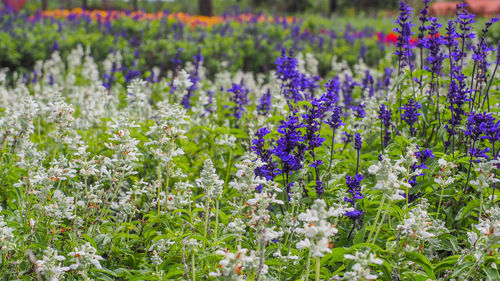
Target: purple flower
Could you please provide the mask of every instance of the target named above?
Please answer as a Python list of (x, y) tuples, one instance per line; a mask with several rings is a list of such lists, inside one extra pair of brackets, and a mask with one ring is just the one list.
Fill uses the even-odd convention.
[(324, 115), (324, 111), (322, 110), (322, 106), (318, 100), (314, 100), (311, 104), (312, 105), (305, 114), (301, 114), (304, 120), (304, 124), (306, 129), (306, 133), (304, 139), (307, 144), (307, 150), (313, 151), (316, 147), (320, 147), (325, 139), (320, 137), (319, 133), (321, 121)]
[[(422, 150), (418, 150), (415, 154), (415, 156), (418, 160), (417, 162), (412, 164), (410, 167), (411, 172), (418, 170), (416, 169), (425, 169), (429, 168), (425, 165), (425, 162), (429, 159), (434, 158), (433, 152), (429, 149), (420, 149)], [(408, 182), (412, 186), (418, 185), (417, 184), (417, 177), (425, 175), (425, 173), (422, 173), (412, 177)], [(419, 148), (417, 145), (417, 149)]]
[(354, 148), (357, 150), (361, 150), (362, 146), (362, 142), (361, 135), (358, 133), (356, 133), (355, 136), (354, 144)]
[(412, 69), (411, 60), (412, 55), (411, 51), (414, 47), (411, 43), (411, 37), (414, 33), (412, 31), (412, 27), (414, 26), (411, 21), (412, 12), (412, 8), (407, 4), (400, 0), (399, 4), (399, 8), (400, 14), (395, 22), (399, 26), (393, 30), (399, 34), (396, 44), (397, 49), (395, 53), (399, 58), (399, 63), (402, 68), (408, 62), (410, 69)]
[(252, 140), (252, 149), (260, 158), (264, 165), (256, 168), (255, 171), (255, 175), (258, 176), (263, 177), (267, 180), (273, 180), (276, 174), (277, 165), (275, 161), (274, 161), (272, 157), (273, 153), (268, 149), (265, 148), (265, 142), (264, 137), (271, 132), (267, 127), (260, 128), (255, 134), (256, 139)]
[(361, 83), (363, 87), (362, 92), (364, 92), (367, 88), (369, 91), (369, 95), (367, 96), (372, 96), (374, 91), (374, 79), (372, 75), (370, 74), (369, 70), (366, 70), (365, 75), (365, 76), (362, 81), (362, 83)]
[(293, 171), (301, 169), (303, 166), (304, 154), (307, 146), (304, 143), (304, 137), (299, 129), (305, 126), (301, 123), (297, 115), (297, 111), (293, 111), (285, 121), (281, 121), (281, 125), (279, 126), (277, 131), (281, 134), (281, 137), (279, 138), (271, 151), (275, 155), (281, 160), (281, 173), (288, 175)]
[(449, 134), (453, 136), (457, 134), (456, 128), (463, 122), (461, 122), (465, 113), (463, 107), (466, 102), (471, 100), (467, 97), (472, 91), (467, 86), (465, 79), (466, 77), (461, 73), (453, 75), (453, 78), (450, 83), (448, 94), (447, 93), (449, 104), (448, 108), (449, 108), (451, 112), (451, 119), (447, 122), (450, 124), (445, 126)]
[(425, 47), (425, 43), (424, 39), (425, 37), (425, 33), (429, 28), (430, 27), (425, 24), (429, 21), (429, 4), (430, 0), (425, 0), (423, 1), (424, 7), (420, 12), (419, 20), (421, 24), (418, 28), (419, 32), (418, 37), (418, 42), (416, 43), (417, 47), (421, 49)]
[(257, 107), (257, 108), (259, 115), (266, 115), (270, 112), (271, 108), (271, 102), (272, 96), (270, 92), (270, 89), (268, 89), (262, 96), (259, 100), (259, 104)]
[(359, 103), (357, 107), (355, 108), (353, 113), (356, 118), (360, 118), (361, 119), (365, 117), (366, 115), (365, 109), (365, 105), (363, 103)]
[(361, 193), (361, 189), (360, 182), (365, 178), (360, 174), (358, 174), (353, 177), (352, 177), (348, 175), (345, 176), (347, 187), (348, 185), (348, 194), (349, 196), (344, 197), (344, 201), (347, 202), (351, 203), (354, 208), (354, 206), (355, 200), (359, 200), (364, 198), (364, 197)]
[(466, 8), (468, 5), (464, 3), (459, 3), (461, 4), (457, 4), (456, 11), (457, 20), (455, 21), (459, 26), (461, 33), (456, 34), (461, 38), (464, 39), (468, 38), (469, 39), (475, 38), (475, 33), (469, 33), (472, 28), (472, 24), (475, 23), (474, 17), (476, 17), (472, 14), (470, 14)]
[(333, 130), (337, 129), (341, 126), (345, 124), (346, 123), (343, 123), (341, 118), (342, 112), (342, 111), (341, 107), (338, 107), (338, 106), (333, 109), (332, 114), (324, 123), (330, 126)]
[[(439, 33), (439, 30), (442, 26), (442, 24), (438, 23), (436, 17), (430, 17), (430, 24), (428, 28), (428, 32), (429, 36), (423, 39), (424, 45), (429, 51), (426, 62), (430, 64), (430, 69), (428, 66), (423, 68), (431, 72), (433, 77), (437, 77), (441, 75), (442, 63), (445, 57), (444, 53), (441, 50), (441, 46), (445, 42), (443, 38)], [(436, 83), (433, 80), (432, 83)]]
[(415, 130), (414, 125), (418, 120), (418, 116), (420, 116), (420, 112), (419, 114), (418, 111), (421, 107), (421, 105), (417, 102), (412, 99), (409, 99), (408, 103), (401, 108), (403, 111), (401, 115), (402, 120), (406, 122), (410, 127), (410, 135), (413, 136), (416, 132), (416, 128)]
[(387, 145), (390, 140), (391, 139), (389, 130), (391, 123), (391, 117), (392, 113), (391, 109), (386, 107), (385, 104), (381, 104), (377, 113), (378, 113), (378, 117), (381, 121), (381, 135), (383, 130), (383, 140), (382, 138), (383, 147), (387, 146)]
[(316, 180), (316, 184), (315, 188), (317, 193), (319, 197), (324, 194), (324, 185), (322, 181), (320, 180)]
[(297, 64), (297, 59), (294, 58), (294, 53), (292, 49), (289, 50), (288, 55), (286, 54), (286, 50), (287, 49), (283, 48), (281, 53), (281, 57), (278, 57), (275, 62), (276, 66), (276, 75), (277, 79), (284, 81), (291, 80), (295, 79), (298, 75)]
[(203, 57), (201, 53), (201, 49), (199, 48), (197, 53), (193, 57), (194, 66), (194, 70), (191, 74), (190, 72), (189, 78), (192, 83), (192, 85), (187, 89), (187, 93), (183, 96), (181, 103), (184, 108), (189, 109), (191, 106), (191, 98), (193, 94), (193, 93), (198, 87), (197, 83), (201, 80), (198, 74), (200, 65), (203, 60)]
[(363, 223), (363, 219), (362, 217), (365, 211), (361, 209), (361, 210), (356, 209), (356, 201), (361, 200), (365, 197), (361, 192), (361, 187), (360, 183), (365, 178), (360, 174), (356, 174), (353, 178), (347, 174), (345, 178), (348, 189), (348, 196), (344, 197), (344, 201), (350, 203), (353, 208), (355, 208), (353, 211), (346, 212), (344, 215), (350, 219), (353, 223), (353, 225), (350, 235), (356, 226), (360, 229)]
[(479, 140), (480, 137), (484, 135), (486, 136), (492, 128), (496, 126), (495, 119), (491, 113), (483, 112), (485, 113), (478, 113), (472, 112), (467, 119), (466, 130), (463, 130), (466, 136), (469, 136), (475, 141)]
[(236, 127), (237, 127), (237, 123), (240, 118), (242, 117), (242, 113), (245, 111), (245, 107), (248, 103), (248, 95), (249, 91), (245, 86), (241, 80), (240, 85), (235, 83), (234, 82), (231, 88), (226, 91), (234, 94), (230, 97), (230, 101), (234, 103), (233, 109), (232, 109), (235, 120)]

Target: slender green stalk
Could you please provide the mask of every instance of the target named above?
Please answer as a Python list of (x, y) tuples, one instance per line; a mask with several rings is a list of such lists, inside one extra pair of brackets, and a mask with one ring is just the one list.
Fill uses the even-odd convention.
[(207, 238), (207, 233), (209, 225), (209, 216), (210, 208), (210, 204), (207, 200), (207, 204), (205, 210), (205, 215), (204, 232), (204, 238)]
[(378, 227), (374, 237), (373, 243), (375, 243), (380, 230), (381, 229), (385, 219), (385, 215), (386, 216), (389, 209), (392, 201), (390, 199), (385, 210), (381, 219), (379, 227)]
[(194, 251), (191, 256), (191, 260), (192, 272), (192, 281), (195, 281), (196, 277), (196, 271), (195, 262), (195, 258)]
[(406, 194), (405, 195), (406, 199), (405, 197), (406, 201), (406, 208), (405, 213), (408, 212), (409, 206), (409, 188), (410, 187), (406, 186), (406, 192), (405, 190)]
[(215, 224), (214, 239), (215, 243), (217, 240), (218, 231), (219, 219), (219, 215), (218, 217), (219, 209), (219, 199), (217, 199), (216, 202), (216, 213)]
[(377, 224), (379, 216), (380, 216), (381, 212), (385, 199), (386, 195), (384, 194), (381, 201), (376, 215), (375, 220), (371, 227), (370, 233), (368, 237), (367, 243), (370, 243), (371, 238), (374, 230)]
[[(167, 165), (166, 181), (165, 190), (165, 200), (164, 209), (166, 212), (167, 208), (167, 198), (169, 190), (169, 184), (170, 176), (169, 169), (169, 165)], [(162, 185), (159, 186), (162, 187)]]
[(319, 280), (320, 276), (320, 257), (316, 257), (315, 260), (316, 258), (316, 270), (315, 281), (319, 281), (320, 279)]
[(158, 201), (157, 205), (158, 209), (158, 215), (160, 215), (161, 210), (161, 206), (160, 202), (162, 186), (161, 179), (161, 160), (158, 165), (158, 180), (159, 184), (158, 189)]
[(311, 252), (309, 249), (308, 260), (307, 259), (306, 273), (305, 271), (306, 276), (305, 280), (308, 281), (309, 279), (310, 264), (311, 262)]
[(438, 207), (436, 215), (436, 219), (438, 219), (439, 214), (441, 205), (442, 204), (442, 200), (444, 193), (445, 186), (443, 184), (441, 191), (439, 203), (438, 202)]
[(227, 168), (225, 180), (225, 186), (227, 189), (228, 182), (229, 184), (229, 179), (231, 167), (232, 156), (233, 150), (231, 149), (229, 154), (229, 158)]
[(480, 198), (480, 203), (479, 218), (480, 218), (482, 214), (483, 205), (484, 195), (484, 191), (485, 191), (484, 189), (482, 193), (481, 191)]

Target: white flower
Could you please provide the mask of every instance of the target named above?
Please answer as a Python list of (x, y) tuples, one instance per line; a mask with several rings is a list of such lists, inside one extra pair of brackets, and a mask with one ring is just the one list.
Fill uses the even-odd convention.
[(102, 269), (102, 266), (101, 266), (99, 261), (104, 259), (99, 255), (97, 255), (97, 250), (90, 245), (91, 244), (87, 242), (86, 244), (82, 245), (79, 250), (76, 246), (74, 252), (72, 252), (68, 253), (68, 256), (72, 256), (74, 259), (76, 263), (71, 266), (71, 267), (76, 269), (77, 268), (84, 267), (82, 268), (87, 269), (90, 264), (94, 265), (97, 269)]
[(405, 187), (411, 188), (411, 185), (402, 179), (400, 181), (399, 176), (401, 174), (407, 174), (406, 169), (398, 164), (397, 161), (394, 165), (391, 161), (387, 156), (388, 155), (383, 155), (381, 161), (378, 162), (378, 164), (370, 166), (368, 170), (370, 174), (376, 174), (377, 178), (377, 182), (373, 189), (381, 191), (392, 200), (399, 200), (405, 198), (399, 194), (404, 192), (400, 188)]
[[(259, 259), (256, 255), (254, 251), (249, 252), (247, 249), (242, 249), (238, 246), (237, 252), (233, 253), (227, 249), (223, 250), (217, 250), (215, 254), (225, 256), (219, 263), (218, 267), (216, 271), (209, 274), (212, 277), (222, 277), (223, 280), (242, 281), (248, 280), (250, 274), (258, 269)], [(260, 274), (265, 274), (267, 271), (267, 266), (264, 264)]]
[(457, 167), (456, 163), (446, 161), (443, 157), (438, 160), (438, 164), (441, 169), (439, 171), (434, 180), (436, 183), (443, 187), (449, 186), (451, 184), (455, 181), (455, 177), (451, 175), (453, 175), (453, 169)]
[(222, 194), (223, 189), (224, 181), (220, 180), (218, 176), (211, 160), (208, 159), (204, 162), (202, 171), (199, 179), (196, 179), (196, 182), (199, 187), (203, 188), (206, 196), (208, 200), (218, 199)]
[[(409, 251), (415, 251), (422, 247), (424, 242), (429, 242), (432, 244), (439, 241), (435, 237), (443, 233), (447, 232), (443, 222), (433, 218), (428, 214), (427, 210), (429, 206), (426, 199), (422, 198), (420, 204), (410, 210), (407, 214), (403, 222), (397, 226), (398, 231), (401, 233), (406, 242), (404, 250)], [(430, 246), (424, 250), (432, 250)]]
[(75, 202), (74, 197), (70, 197), (66, 196), (63, 192), (59, 190), (55, 190), (51, 200), (54, 202), (44, 207), (46, 212), (49, 217), (59, 219), (63, 219), (65, 218), (69, 220), (75, 218), (75, 211), (74, 213), (75, 206)]
[(227, 147), (233, 149), (236, 147), (236, 137), (235, 137), (232, 135), (225, 134), (216, 138), (215, 143), (223, 147)]
[(183, 69), (179, 71), (177, 77), (174, 79), (173, 84), (180, 92), (182, 92), (193, 85), (192, 81), (190, 79), (189, 75), (186, 71), (186, 70)]
[(354, 255), (349, 254), (345, 254), (343, 258), (354, 260), (355, 264), (351, 267), (350, 271), (346, 272), (344, 275), (344, 279), (347, 280), (357, 281), (366, 280), (374, 280), (379, 276), (371, 272), (370, 265), (373, 264), (379, 264), (377, 265), (383, 264), (383, 261), (375, 256), (376, 255), (372, 253), (368, 250), (363, 251), (356, 251)]
[(481, 162), (479, 163), (477, 168), (473, 169), (476, 171), (477, 175), (476, 179), (470, 181), (470, 184), (477, 187), (478, 191), (481, 192), (486, 189), (489, 188), (490, 185), (500, 181), (499, 179), (495, 177), (493, 170), (496, 169), (496, 166), (500, 161), (496, 160), (492, 160), (492, 161)]
[(327, 219), (335, 214), (335, 210), (331, 208), (327, 211), (326, 204), (323, 199), (317, 199), (313, 204), (310, 209), (306, 210), (306, 212), (298, 215), (298, 219), (304, 222), (303, 227), (296, 230), (297, 234), (303, 234), (304, 238), (296, 244), (297, 249), (307, 248), (311, 251), (312, 257), (322, 257), (326, 253), (331, 253), (329, 238), (335, 236), (338, 231), (336, 227), (330, 223)]
[(259, 160), (255, 154), (246, 154), (241, 162), (234, 165), (239, 169), (236, 173), (236, 177), (233, 181), (229, 183), (229, 186), (239, 191), (242, 196), (246, 196), (249, 194), (253, 194), (255, 190), (266, 182), (266, 180), (260, 177), (256, 177), (254, 173), (255, 169), (263, 165), (262, 161)]
[(13, 234), (14, 228), (8, 227), (6, 222), (4, 221), (4, 217), (0, 215), (0, 252), (5, 253), (6, 253), (11, 250), (12, 250), (17, 246), (14, 242), (15, 235)]
[(47, 280), (52, 281), (56, 281), (60, 280), (63, 276), (65, 272), (73, 268), (69, 267), (65, 267), (61, 266), (61, 261), (65, 261), (65, 257), (58, 255), (56, 250), (49, 247), (44, 252), (42, 259), (36, 261), (36, 271), (45, 276)]

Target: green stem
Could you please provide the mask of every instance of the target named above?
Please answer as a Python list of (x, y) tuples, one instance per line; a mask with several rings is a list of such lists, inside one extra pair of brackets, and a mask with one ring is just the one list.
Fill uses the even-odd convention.
[(217, 242), (218, 229), (219, 219), (218, 215), (219, 209), (219, 201), (217, 198), (216, 203), (216, 211), (215, 226), (214, 237), (214, 241)]
[(381, 229), (385, 219), (385, 215), (386, 216), (389, 209), (392, 201), (390, 200), (388, 203), (386, 208), (381, 219), (380, 224), (375, 234), (373, 242), (375, 245), (376, 241), (376, 240), (380, 230)]
[(196, 275), (195, 259), (194, 251), (192, 255), (191, 256), (192, 275), (192, 281), (195, 281)]
[(161, 206), (160, 202), (162, 186), (161, 179), (161, 161), (158, 165), (158, 184), (159, 182), (158, 191), (158, 198), (157, 196), (158, 201), (157, 205), (158, 213), (158, 217), (160, 214), (161, 210)]
[(307, 263), (306, 270), (306, 276), (305, 280), (308, 281), (309, 279), (310, 264), (311, 262), (311, 251), (309, 250)]
[(443, 184), (441, 191), (439, 203), (438, 202), (438, 207), (436, 215), (436, 219), (438, 219), (439, 214), (441, 205), (442, 204), (442, 200), (444, 193), (445, 186)]
[(229, 178), (231, 167), (232, 156), (233, 150), (231, 149), (229, 154), (229, 158), (227, 168), (225, 180), (225, 186), (227, 190), (228, 181), (229, 183)]
[(205, 215), (204, 232), (204, 238), (207, 238), (207, 232), (209, 225), (209, 214), (210, 208), (210, 204), (207, 200), (207, 204), (205, 210)]
[(406, 208), (405, 213), (408, 212), (409, 204), (409, 188), (410, 187), (406, 186), (406, 195), (405, 193), (406, 201)]
[(380, 202), (380, 204), (376, 215), (375, 220), (371, 227), (370, 234), (369, 234), (367, 242), (369, 243), (371, 239), (373, 232), (377, 224), (379, 216), (380, 216), (383, 205), (383, 204), (385, 200), (386, 195), (384, 193), (382, 199)]
[(484, 195), (484, 191), (486, 190), (483, 190), (480, 195), (480, 207), (479, 214), (479, 218), (481, 218), (483, 206)]
[[(169, 190), (169, 186), (170, 176), (169, 170), (170, 168), (168, 164), (167, 166), (166, 180), (165, 191), (165, 198), (164, 209), (166, 212), (167, 208), (167, 198)], [(159, 186), (162, 187), (162, 186), (163, 185)]]
[(316, 257), (316, 273), (315, 280), (317, 281), (321, 280), (319, 279), (320, 277), (320, 257)]

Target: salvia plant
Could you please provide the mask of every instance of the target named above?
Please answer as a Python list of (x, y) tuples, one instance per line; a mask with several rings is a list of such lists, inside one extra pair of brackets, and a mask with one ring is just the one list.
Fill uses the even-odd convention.
[[(229, 20), (208, 26), (189, 27), (168, 17), (154, 20), (109, 19), (80, 16), (57, 19), (36, 14), (21, 26), (21, 15), (6, 15), (0, 18), (0, 28), (14, 38), (37, 37), (40, 26), (64, 32), (81, 28), (115, 43), (87, 41), (72, 47), (65, 37), (50, 45), (50, 54), (35, 56), (31, 68), (23, 66), (0, 69), (0, 277), (4, 280), (462, 280), (500, 280), (500, 212), (499, 201), (500, 135), (499, 44), (491, 39), (499, 18), (482, 21), (471, 14), (463, 2), (456, 7), (456, 17), (445, 21), (430, 15), (430, 1), (425, 0), (418, 11), (401, 1), (394, 25), (395, 45), (370, 45), (374, 31), (358, 32), (348, 24), (343, 32), (301, 29), (302, 22), (275, 17), (275, 21), (259, 22), (258, 17), (239, 24)], [(0, 40), (0, 62), (11, 61), (17, 56), (5, 55), (13, 47)], [(161, 41), (164, 33), (177, 43), (146, 44), (141, 41), (151, 36)], [(249, 47), (262, 56), (242, 57), (236, 64), (234, 51), (247, 52)], [(366, 60), (372, 47), (384, 50), (375, 62)], [(357, 58), (353, 62), (334, 49), (341, 48)], [(228, 54), (218, 56), (213, 51), (223, 45)], [(363, 53), (352, 47), (363, 42)], [(156, 59), (158, 66), (146, 60)]]

